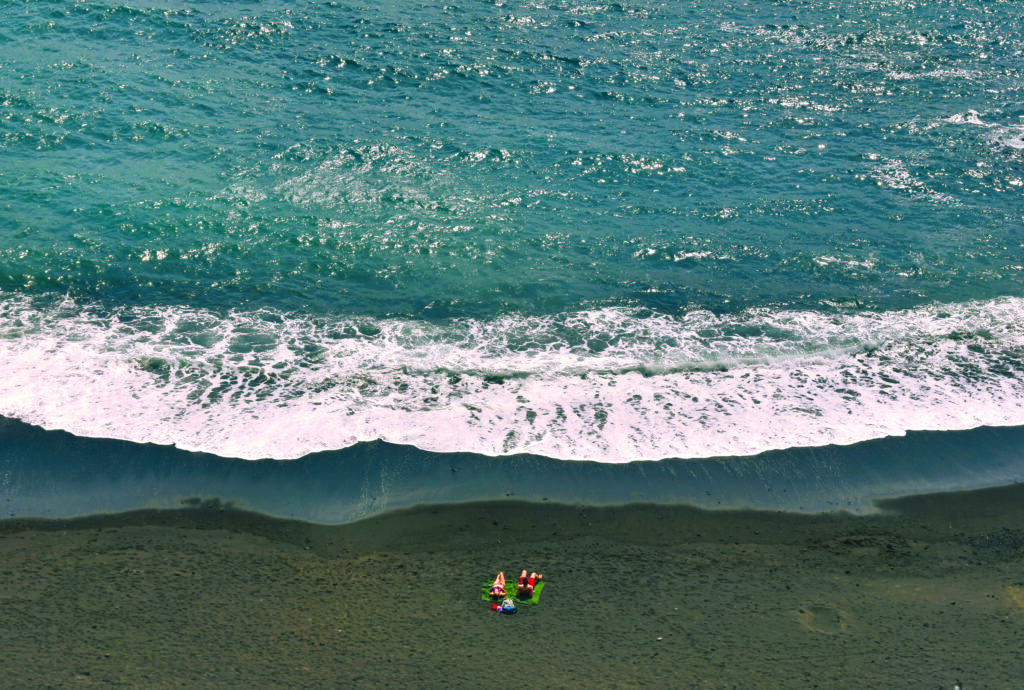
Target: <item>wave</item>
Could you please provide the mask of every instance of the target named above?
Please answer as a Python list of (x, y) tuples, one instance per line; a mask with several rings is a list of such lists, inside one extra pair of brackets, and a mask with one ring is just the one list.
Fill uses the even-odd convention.
[(112, 310), (68, 300), (47, 306), (20, 295), (0, 295), (0, 414), (79, 435), (170, 445), (229, 457), (289, 459), (378, 439), (435, 451), (504, 455), (522, 453), (604, 462), (751, 455), (774, 449), (844, 444), (920, 430), (951, 430), (1024, 424), (1024, 299), (1011, 298), (884, 312), (833, 313), (760, 309), (722, 316), (699, 310), (678, 317), (624, 308), (608, 308), (546, 316), (507, 315), (487, 320), (463, 319), (437, 323), (411, 320), (304, 316), (267, 310), (219, 312), (183, 307), (124, 307)]

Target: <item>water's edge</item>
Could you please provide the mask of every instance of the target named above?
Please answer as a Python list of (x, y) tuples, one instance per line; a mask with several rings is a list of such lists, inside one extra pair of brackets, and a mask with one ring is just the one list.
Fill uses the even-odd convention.
[(415, 505), (507, 499), (601, 506), (635, 503), (680, 504), (712, 509), (754, 509), (809, 513), (841, 510), (856, 513), (873, 513), (876, 501), (904, 496), (993, 487), (1024, 481), (1024, 427), (981, 428), (954, 432), (922, 432), (852, 445), (774, 451), (751, 457), (625, 463), (566, 462), (527, 454), (497, 458), (466, 453), (442, 454), (380, 442), (361, 444), (345, 450), (314, 454), (295, 461), (244, 461), (182, 451), (173, 447), (77, 437), (62, 431), (48, 431), (15, 420), (0, 418), (0, 505), (3, 518), (62, 518), (154, 508), (176, 508), (215, 499), (240, 509), (323, 524), (341, 524), (386, 511)]

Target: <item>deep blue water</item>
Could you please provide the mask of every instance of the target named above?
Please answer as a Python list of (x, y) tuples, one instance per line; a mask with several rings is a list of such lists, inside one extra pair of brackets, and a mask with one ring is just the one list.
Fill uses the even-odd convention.
[(74, 2), (31, 0), (0, 5), (0, 414), (73, 434), (165, 444), (237, 458), (293, 458), (379, 439), (435, 450), (602, 461), (744, 455), (902, 435), (906, 432), (1024, 424), (1024, 40), (1020, 2), (545, 2)]

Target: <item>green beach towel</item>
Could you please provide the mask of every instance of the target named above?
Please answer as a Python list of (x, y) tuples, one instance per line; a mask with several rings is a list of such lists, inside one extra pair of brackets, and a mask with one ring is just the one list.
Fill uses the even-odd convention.
[[(539, 600), (540, 595), (545, 584), (545, 580), (539, 580), (535, 585), (533, 595), (530, 599), (520, 599), (515, 593), (517, 589), (516, 580), (510, 582), (506, 582), (506, 597), (510, 598), (518, 604), (537, 604)], [(484, 584), (482, 590), (482, 600), (489, 602), (496, 602), (500, 603), (501, 598), (495, 599), (491, 598), (489, 592), (494, 583), (492, 580)]]

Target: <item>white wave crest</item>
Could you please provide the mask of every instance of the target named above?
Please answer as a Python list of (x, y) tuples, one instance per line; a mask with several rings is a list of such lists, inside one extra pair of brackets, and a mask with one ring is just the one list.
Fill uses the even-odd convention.
[(967, 124), (981, 127), (989, 131), (988, 140), (995, 144), (1018, 150), (1024, 150), (1024, 124), (1003, 124), (992, 122), (986, 122), (977, 111), (970, 110), (966, 113), (956, 114), (945, 119), (944, 122), (951, 124)]
[(263, 311), (218, 314), (179, 307), (127, 308), (112, 312), (70, 302), (41, 309), (22, 296), (0, 297), (0, 414), (77, 434), (157, 443), (238, 458), (289, 458), (377, 439), (439, 451), (467, 451), (495, 455), (528, 452), (559, 458), (617, 462), (645, 459), (747, 455), (777, 448), (849, 443), (918, 430), (963, 429), (982, 425), (1024, 425), (1024, 299), (1013, 298), (893, 312), (845, 314), (760, 310), (725, 316), (697, 311), (678, 318), (617, 308), (541, 317), (505, 316), (488, 321), (460, 320), (439, 324), (407, 320), (317, 319)]

